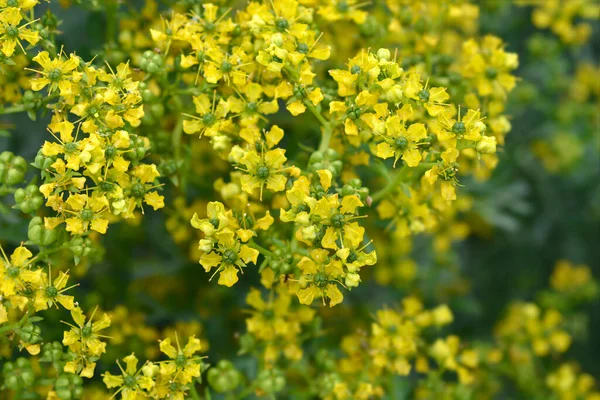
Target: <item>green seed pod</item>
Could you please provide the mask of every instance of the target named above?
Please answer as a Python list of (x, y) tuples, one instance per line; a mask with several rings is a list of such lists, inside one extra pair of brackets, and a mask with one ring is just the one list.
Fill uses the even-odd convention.
[(274, 368), (269, 370), (264, 370), (260, 372), (257, 378), (258, 386), (265, 392), (269, 394), (273, 394), (281, 391), (285, 387), (286, 381), (285, 377), (279, 368)]
[(63, 357), (63, 346), (58, 342), (51, 342), (49, 343), (45, 343), (42, 347), (40, 361), (45, 362), (49, 362), (56, 363), (61, 361)]
[(22, 328), (14, 330), (19, 336), (23, 342), (30, 344), (34, 344), (38, 343), (42, 341), (41, 330), (38, 326), (31, 323), (26, 323)]
[(30, 214), (38, 210), (41, 206), (43, 202), (43, 197), (36, 185), (28, 185), (25, 189), (21, 188), (17, 189), (14, 194), (15, 202), (16, 203), (15, 207), (21, 210), (22, 212)]
[(256, 339), (250, 334), (245, 334), (240, 337), (239, 346), (240, 344), (240, 354), (245, 354), (249, 353), (253, 350), (256, 345)]
[(217, 365), (217, 366), (210, 369), (207, 374), (207, 378), (210, 385), (213, 389), (219, 393), (223, 393), (235, 390), (241, 381), (241, 374), (234, 367), (232, 363), (226, 360), (222, 360)]
[(26, 358), (20, 357), (14, 362), (6, 362), (3, 367), (4, 382), (5, 386), (12, 390), (16, 391), (26, 389), (31, 387), (35, 379), (35, 375), (33, 372), (30, 362)]
[(322, 162), (324, 158), (324, 156), (322, 152), (317, 151), (312, 153), (309, 159), (309, 163), (313, 164)]
[(0, 184), (4, 183), (5, 185), (13, 186), (21, 182), (24, 178), (27, 171), (27, 161), (22, 157), (16, 156), (11, 152), (6, 151), (0, 154)]
[(36, 216), (30, 221), (28, 229), (28, 238), (35, 244), (39, 246), (48, 246), (55, 242), (58, 239), (59, 233), (58, 227), (51, 230), (47, 230), (44, 226), (43, 220), (40, 216)]
[(81, 377), (77, 375), (73, 374), (63, 374), (58, 377), (55, 382), (55, 389), (58, 396), (61, 400), (71, 400), (78, 399), (82, 396), (83, 392), (83, 381)]

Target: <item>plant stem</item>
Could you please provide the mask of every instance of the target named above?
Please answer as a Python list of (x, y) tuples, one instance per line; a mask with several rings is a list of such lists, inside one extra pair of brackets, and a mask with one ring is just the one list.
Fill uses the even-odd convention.
[(183, 129), (183, 116), (181, 113), (173, 131), (172, 141), (174, 153), (174, 157), (177, 162), (180, 161), (180, 153), (181, 141)]
[(386, 186), (371, 196), (373, 202), (377, 202), (383, 198), (395, 189), (402, 180), (406, 177), (407, 173), (412, 172), (419, 172), (423, 170), (429, 169), (438, 163), (420, 163), (417, 167), (411, 168), (404, 166), (398, 171), (392, 175), (394, 175), (388, 182)]
[(106, 6), (107, 20), (106, 35), (106, 39), (107, 43), (114, 43), (116, 35), (117, 16), (118, 4), (116, 0), (108, 0)]
[(200, 400), (200, 398), (196, 389), (195, 384), (193, 381), (190, 388), (190, 392), (192, 399)]
[(395, 173), (393, 178), (388, 182), (386, 186), (377, 192), (373, 194), (372, 198), (373, 202), (377, 202), (383, 198), (388, 194), (393, 191), (404, 177), (403, 171), (405, 171), (407, 167), (403, 166), (401, 170)]
[(25, 111), (25, 109), (24, 105), (16, 105), (14, 106), (2, 109), (0, 109), (0, 114), (5, 115), (3, 114), (8, 114), (17, 113)]
[(272, 252), (265, 248), (259, 245), (252, 239), (249, 242), (250, 245), (257, 250), (262, 254), (266, 256), (272, 256), (273, 254)]
[(325, 118), (317, 109), (314, 105), (309, 102), (310, 101), (305, 100), (304, 103), (308, 109), (316, 118), (319, 121), (323, 128), (323, 133), (318, 149), (318, 151), (322, 152), (326, 151), (329, 147), (330, 142), (332, 137), (333, 131), (332, 123)]

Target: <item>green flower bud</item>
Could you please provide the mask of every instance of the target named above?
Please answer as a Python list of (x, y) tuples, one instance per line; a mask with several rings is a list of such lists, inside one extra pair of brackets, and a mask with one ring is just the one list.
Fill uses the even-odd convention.
[(222, 360), (217, 365), (217, 366), (210, 369), (207, 374), (207, 378), (210, 385), (213, 389), (219, 393), (223, 393), (235, 390), (240, 383), (241, 379), (241, 374), (234, 367), (232, 363), (226, 360)]
[(63, 349), (62, 345), (58, 342), (52, 342), (46, 343), (42, 346), (40, 361), (45, 362), (49, 362), (56, 363), (62, 360), (63, 356)]
[(22, 328), (14, 330), (22, 341), (29, 344), (34, 344), (38, 343), (42, 341), (41, 333), (41, 329), (36, 325), (30, 323), (26, 323)]
[(44, 226), (43, 220), (41, 217), (37, 216), (30, 221), (28, 229), (28, 237), (30, 241), (39, 246), (48, 246), (54, 243), (58, 239), (59, 233), (59, 229), (55, 228), (51, 230), (47, 230)]
[(19, 209), (25, 213), (33, 213), (38, 210), (41, 206), (43, 202), (43, 197), (36, 185), (28, 185), (25, 189), (21, 188), (17, 189), (14, 194), (15, 202), (16, 203), (15, 208)]
[(27, 171), (27, 162), (23, 157), (15, 156), (12, 152), (6, 151), (0, 154), (0, 184), (5, 184), (9, 186), (13, 186), (21, 182), (24, 178)]
[(29, 388), (33, 385), (35, 378), (30, 362), (26, 358), (20, 357), (14, 362), (6, 362), (3, 366), (4, 385), (11, 390), (17, 391)]
[(286, 382), (285, 376), (283, 374), (278, 368), (274, 368), (269, 370), (264, 370), (260, 372), (257, 378), (258, 385), (260, 389), (269, 394), (273, 394), (279, 392), (285, 388)]
[(72, 400), (81, 398), (83, 391), (83, 379), (79, 375), (71, 374), (63, 374), (58, 377), (55, 382), (55, 389), (58, 396), (61, 400)]

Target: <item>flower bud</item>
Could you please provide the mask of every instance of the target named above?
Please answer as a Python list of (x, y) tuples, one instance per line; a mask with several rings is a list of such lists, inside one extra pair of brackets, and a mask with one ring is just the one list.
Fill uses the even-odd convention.
[(482, 135), (486, 130), (487, 128), (485, 124), (481, 121), (477, 121), (474, 126)]
[(348, 273), (346, 276), (345, 281), (345, 285), (350, 288), (352, 287), (356, 287), (358, 286), (360, 281), (360, 277), (359, 274), (355, 273)]
[(388, 61), (391, 57), (391, 53), (389, 49), (381, 48), (377, 51), (377, 57), (379, 60)]
[(282, 47), (284, 42), (284, 41), (283, 37), (281, 33), (276, 33), (271, 36), (271, 43), (278, 47)]
[(213, 244), (212, 240), (208, 239), (201, 239), (199, 242), (199, 244), (198, 249), (204, 252), (204, 253), (208, 253), (212, 250), (213, 246)]
[(233, 146), (230, 152), (228, 157), (228, 161), (232, 163), (239, 163), (241, 158), (244, 156), (245, 152), (242, 148), (237, 145)]
[(386, 93), (386, 98), (390, 101), (396, 103), (401, 101), (403, 94), (402, 88), (398, 85), (393, 85)]
[(494, 154), (496, 151), (496, 138), (493, 136), (483, 136), (476, 146), (477, 151), (483, 154)]

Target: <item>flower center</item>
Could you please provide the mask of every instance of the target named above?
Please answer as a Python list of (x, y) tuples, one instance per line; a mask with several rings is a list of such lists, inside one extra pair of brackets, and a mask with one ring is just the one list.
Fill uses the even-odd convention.
[(268, 178), (270, 173), (269, 168), (265, 166), (259, 166), (257, 169), (256, 173), (257, 177), (263, 180)]
[(186, 363), (186, 358), (184, 354), (178, 354), (175, 359), (175, 362), (178, 367), (184, 367)]
[(81, 219), (84, 221), (90, 221), (93, 219), (94, 213), (91, 209), (83, 209), (81, 213)]
[(105, 149), (105, 155), (107, 158), (111, 158), (115, 156), (116, 152), (116, 148), (115, 147), (111, 145), (107, 145), (107, 146)]
[(18, 277), (20, 273), (20, 269), (17, 267), (12, 266), (7, 269), (7, 274), (10, 278), (14, 278)]
[(62, 72), (59, 68), (55, 68), (51, 70), (50, 70), (48, 74), (48, 79), (52, 81), (56, 81), (60, 80), (61, 76), (62, 76)]
[(248, 102), (246, 105), (246, 110), (250, 113), (255, 113), (258, 107), (257, 103), (255, 102)]
[(340, 228), (344, 226), (344, 222), (345, 218), (343, 214), (336, 214), (331, 217), (331, 219), (332, 225), (337, 228)]
[(213, 124), (214, 123), (216, 119), (214, 115), (212, 113), (208, 113), (204, 115), (202, 119), (203, 124), (208, 126)]
[(316, 286), (321, 287), (327, 285), (328, 281), (327, 275), (323, 272), (318, 272), (314, 277), (314, 282)]
[(297, 46), (297, 51), (302, 54), (306, 54), (309, 52), (309, 48), (307, 44), (303, 43), (299, 43)]
[(81, 333), (84, 338), (90, 337), (91, 336), (93, 332), (91, 324), (88, 323), (82, 328)]
[(466, 132), (466, 129), (464, 124), (462, 121), (459, 121), (455, 122), (452, 128), (452, 132), (458, 134), (462, 134)]
[(353, 262), (357, 261), (358, 257), (356, 253), (353, 251), (352, 250), (348, 256), (346, 261), (349, 263), (353, 263)]
[(10, 25), (9, 24), (6, 28), (5, 32), (8, 37), (14, 38), (18, 37), (19, 31), (18, 32), (18, 27)]
[(497, 69), (493, 67), (489, 66), (488, 66), (485, 71), (486, 76), (490, 79), (494, 79), (497, 77), (498, 73)]
[(237, 253), (235, 250), (231, 249), (227, 249), (223, 254), (223, 261), (227, 264), (234, 264), (237, 259), (238, 258)]
[(225, 73), (227, 73), (231, 71), (232, 69), (232, 64), (228, 61), (223, 61), (221, 65), (221, 70)]
[(53, 298), (57, 296), (58, 294), (58, 290), (53, 286), (48, 286), (45, 290), (45, 292), (48, 297)]
[(394, 142), (396, 147), (399, 149), (403, 150), (404, 149), (408, 146), (408, 140), (406, 137), (402, 136), (398, 137), (397, 137)]
[(128, 387), (132, 387), (135, 385), (136, 381), (135, 377), (134, 377), (130, 375), (125, 375), (123, 379), (124, 385)]
[(342, 1), (339, 2), (337, 6), (337, 10), (342, 13), (345, 13), (349, 11), (349, 6), (347, 2), (342, 0)]
[(284, 31), (288, 29), (289, 27), (289, 23), (286, 19), (282, 18), (277, 19), (275, 26), (276, 25), (277, 30), (282, 31)]
[(65, 152), (68, 153), (73, 153), (77, 148), (78, 147), (76, 143), (72, 142), (69, 142), (65, 144)]
[(131, 190), (134, 196), (140, 198), (144, 196), (145, 195), (145, 191), (144, 187), (141, 183), (137, 183), (132, 186)]
[(308, 212), (310, 209), (308, 205), (304, 203), (303, 203), (299, 205), (298, 204), (297, 211), (298, 213), (303, 212)]
[(429, 91), (425, 90), (422, 90), (418, 92), (419, 99), (424, 102), (425, 102), (429, 101), (430, 95)]

